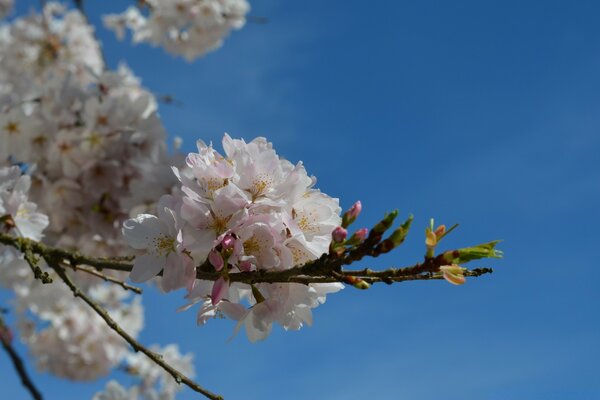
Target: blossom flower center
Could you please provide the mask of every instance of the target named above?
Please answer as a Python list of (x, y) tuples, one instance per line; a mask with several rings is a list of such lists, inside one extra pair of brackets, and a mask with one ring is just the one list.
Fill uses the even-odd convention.
[(167, 236), (158, 236), (153, 239), (153, 245), (155, 253), (159, 255), (163, 256), (175, 251), (175, 239)]
[(4, 127), (5, 131), (9, 133), (10, 134), (16, 134), (20, 133), (19, 124), (11, 121), (12, 122), (8, 122)]

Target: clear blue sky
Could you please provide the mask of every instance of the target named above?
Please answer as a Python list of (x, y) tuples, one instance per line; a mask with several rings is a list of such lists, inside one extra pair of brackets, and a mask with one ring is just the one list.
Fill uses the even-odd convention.
[[(347, 288), (316, 310), (313, 327), (286, 334), (277, 328), (268, 340), (251, 346), (242, 334), (227, 345), (234, 323), (217, 319), (201, 329), (194, 325), (194, 311), (174, 314), (183, 294), (145, 295), (147, 326), (140, 339), (147, 344), (176, 342), (196, 355), (197, 381), (230, 399), (416, 399), (420, 400), (599, 399), (600, 322), (598, 317), (600, 270), (596, 252), (600, 225), (600, 133), (600, 4), (596, 1), (423, 1), (415, 2), (315, 1), (288, 2), (254, 0), (251, 15), (269, 17), (268, 24), (251, 23), (228, 39), (221, 49), (191, 64), (151, 47), (120, 43), (99, 26), (111, 67), (124, 59), (152, 91), (177, 97), (184, 107), (161, 106), (161, 115), (170, 134), (183, 136), (186, 150), (193, 150), (196, 137), (218, 142), (224, 132), (249, 139), (262, 134), (273, 141), (278, 152), (292, 161), (303, 160), (309, 172), (319, 177), (318, 186), (347, 206), (361, 198), (365, 210), (358, 225), (371, 226), (384, 212), (398, 207), (402, 216), (415, 213), (414, 231), (401, 249), (382, 259), (365, 260), (364, 267), (402, 266), (419, 260), (423, 253), (423, 229), (431, 216), (447, 224), (462, 224), (444, 245), (451, 247), (504, 238), (505, 260), (475, 263), (496, 268), (493, 275), (471, 280), (461, 288), (438, 282), (376, 286), (366, 292)], [(105, 382), (68, 385), (43, 373), (33, 375), (49, 399), (86, 399)], [(28, 398), (2, 355), (2, 398)], [(130, 2), (85, 1), (95, 23), (104, 10), (117, 10)], [(38, 2), (19, 0), (21, 10)], [(189, 390), (180, 399), (195, 398)], [(114, 375), (127, 384), (126, 375)]]

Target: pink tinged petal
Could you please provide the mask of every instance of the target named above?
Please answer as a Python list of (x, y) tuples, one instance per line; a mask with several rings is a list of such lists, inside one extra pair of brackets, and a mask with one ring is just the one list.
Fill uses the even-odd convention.
[(209, 262), (213, 265), (216, 271), (219, 271), (223, 269), (224, 265), (224, 261), (222, 256), (219, 251), (213, 250), (209, 253), (208, 258)]
[(163, 276), (160, 284), (163, 291), (167, 292), (192, 285), (195, 278), (195, 269), (190, 259), (186, 255), (179, 253), (170, 253), (167, 257), (166, 265), (163, 272)]
[(221, 277), (217, 280), (216, 280), (213, 286), (211, 294), (211, 301), (214, 306), (221, 301), (225, 296), (228, 292), (229, 288), (229, 282), (223, 277)]
[(166, 258), (162, 257), (158, 257), (151, 255), (145, 254), (147, 255), (137, 256), (134, 262), (133, 268), (130, 274), (130, 279), (134, 282), (144, 282), (156, 276), (163, 268), (166, 262)]
[(242, 261), (238, 266), (238, 268), (242, 271), (248, 272), (252, 270), (252, 263), (248, 261)]

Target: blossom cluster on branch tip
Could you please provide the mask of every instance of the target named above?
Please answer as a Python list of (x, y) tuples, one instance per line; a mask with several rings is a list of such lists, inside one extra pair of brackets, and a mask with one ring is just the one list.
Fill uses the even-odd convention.
[[(198, 141), (198, 153), (188, 154), (185, 168), (172, 168), (181, 183), (181, 193), (177, 195), (165, 195), (158, 202), (158, 215), (142, 214), (125, 222), (123, 228), (124, 237), (132, 247), (144, 251), (136, 258), (130, 278), (137, 282), (146, 281), (162, 272), (161, 287), (166, 291), (185, 287), (188, 291), (189, 306), (202, 303), (198, 316), (198, 323), (203, 324), (211, 317), (221, 314), (245, 324), (247, 335), (252, 342), (268, 336), (274, 321), (280, 324), (286, 329), (297, 329), (312, 322), (311, 309), (325, 301), (325, 295), (340, 290), (343, 286), (337, 283), (303, 285), (292, 283), (247, 285), (237, 283), (229, 284), (228, 274), (233, 272), (263, 270), (284, 270), (315, 260), (328, 251), (334, 229), (341, 224), (339, 201), (314, 188), (316, 179), (308, 175), (302, 163), (294, 164), (278, 156), (271, 144), (263, 138), (257, 138), (248, 143), (225, 134), (223, 140), (224, 156), (202, 141)], [(196, 280), (195, 268), (207, 260), (221, 276), (215, 283)], [(246, 303), (251, 307), (247, 308), (240, 303)]]
[(119, 40), (124, 38), (126, 29), (131, 29), (134, 43), (141, 43), (146, 42), (156, 46), (162, 46), (167, 51), (173, 54), (182, 56), (190, 61), (203, 55), (221, 46), (224, 38), (234, 29), (241, 29), (245, 23), (245, 17), (250, 7), (246, 0), (143, 0), (138, 7), (131, 6), (121, 14), (113, 14), (104, 16), (104, 25), (115, 32)]

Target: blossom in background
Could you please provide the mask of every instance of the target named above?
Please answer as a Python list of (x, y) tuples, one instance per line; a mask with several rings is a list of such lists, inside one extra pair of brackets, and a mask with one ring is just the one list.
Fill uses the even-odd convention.
[(42, 236), (42, 232), (48, 225), (48, 217), (44, 214), (38, 211), (36, 204), (28, 200), (28, 194), (31, 183), (30, 177), (26, 175), (21, 175), (21, 171), (18, 166), (0, 168), (0, 217), (4, 226), (0, 226), (0, 230), (10, 233), (13, 231), (19, 236), (35, 240), (40, 240)]
[(0, 19), (4, 18), (9, 15), (12, 11), (13, 10), (14, 2), (13, 0), (0, 0)]
[(245, 17), (250, 8), (247, 0), (145, 0), (140, 8), (132, 6), (119, 14), (104, 15), (104, 25), (115, 32), (119, 39), (123, 39), (127, 28), (132, 31), (132, 38), (134, 43), (149, 43), (155, 46), (164, 47), (166, 51), (176, 55), (180, 55), (190, 61), (220, 47), (225, 37), (233, 30), (241, 29), (245, 23)]

